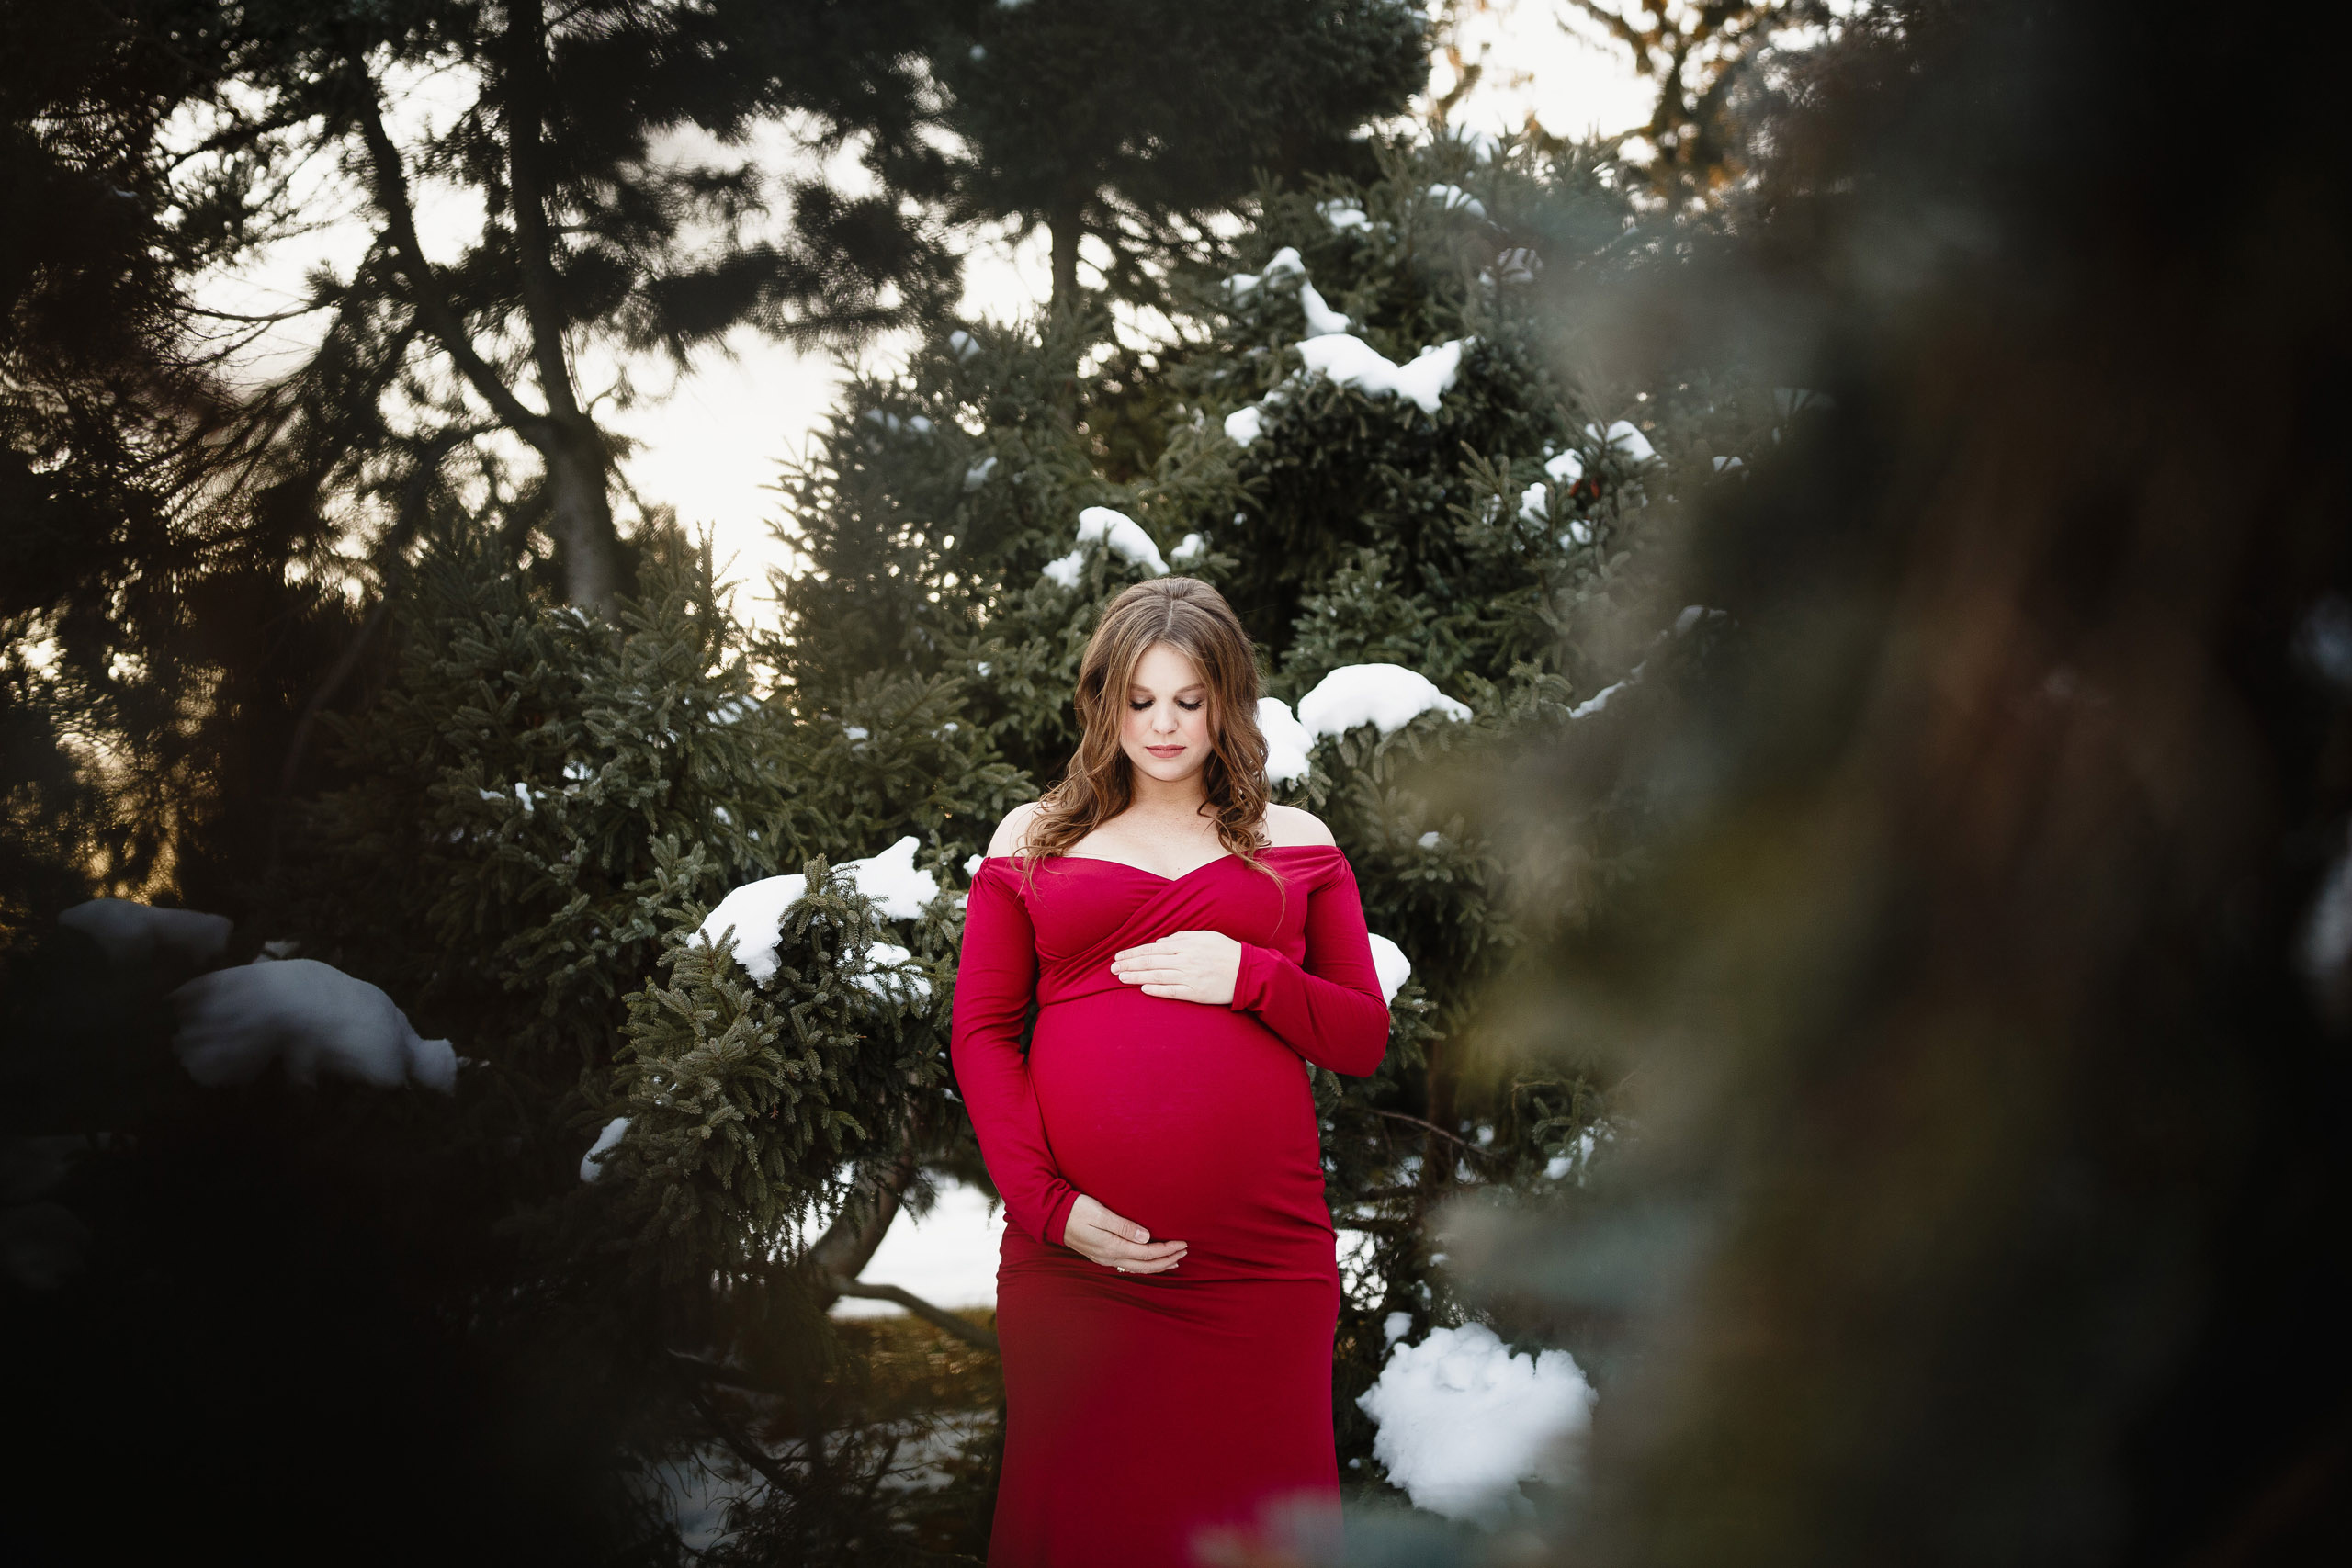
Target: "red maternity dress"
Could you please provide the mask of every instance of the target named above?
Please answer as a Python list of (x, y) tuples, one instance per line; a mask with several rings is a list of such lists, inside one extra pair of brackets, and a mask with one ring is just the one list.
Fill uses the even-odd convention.
[[(1007, 1401), (1006, 1447), (989, 1551), (990, 1568), (1192, 1568), (1196, 1536), (1251, 1532), (1273, 1511), (1336, 1518), (1337, 1485), (1330, 1383), (1340, 1291), (1306, 1061), (1349, 1075), (1368, 1075), (1384, 1055), (1389, 1026), (1351, 867), (1336, 847), (1300, 845), (1261, 852), (1281, 885), (1231, 855), (1172, 880), (1116, 861), (1065, 857), (1042, 861), (1025, 890), (1016, 861), (987, 859), (974, 880), (953, 1010), (953, 1069), (1009, 1219), (1001, 1245), (997, 1319)], [(1115, 953), (1182, 930), (1219, 930), (1244, 945), (1230, 1008), (1150, 997), (1112, 976)], [(1081, 1193), (1190, 1250), (1176, 1269), (1155, 1275), (1123, 1275), (1060, 1245), (1068, 1210)], [(1040, 1010), (1026, 1058), (1019, 1043), (1033, 996)]]

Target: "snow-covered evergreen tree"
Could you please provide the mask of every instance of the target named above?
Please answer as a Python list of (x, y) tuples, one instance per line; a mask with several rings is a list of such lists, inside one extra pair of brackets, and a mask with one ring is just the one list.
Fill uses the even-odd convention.
[(1234, 272), (1184, 278), (1186, 338), (1115, 359), (1080, 389), (1080, 419), (1058, 418), (1062, 351), (1035, 333), (975, 324), (943, 333), (898, 379), (862, 383), (809, 461), (790, 476), (788, 538), (809, 569), (777, 583), (787, 615), (783, 657), (804, 681), (840, 690), (869, 670), (953, 674), (1001, 756), (1043, 784), (1065, 763), (1075, 738), (1068, 704), (1079, 649), (1105, 602), (1131, 581), (1173, 569), (1216, 582), (1242, 613), (1267, 661), (1268, 689), (1302, 725), (1273, 769), (1284, 797), (1322, 813), (1358, 869), (1371, 926), (1410, 960), (1387, 1062), (1361, 1083), (1317, 1075), (1329, 1183), (1347, 1287), (1335, 1397), (1344, 1459), (1374, 1474), (1371, 1424), (1356, 1404), (1396, 1335), (1461, 1320), (1429, 1233), (1435, 1208), (1465, 1187), (1535, 1201), (1573, 1185), (1609, 1133), (1607, 1092), (1589, 1076), (1524, 1067), (1476, 1029), (1477, 1005), (1529, 934), (1577, 913), (1619, 866), (1502, 863), (1460, 786), (1531, 740), (1591, 722), (1703, 646), (1713, 623), (1668, 611), (1631, 638), (1622, 626), (1651, 592), (1681, 491), (1739, 480), (1728, 460), (1760, 434), (1758, 407), (1692, 384), (1612, 392), (1582, 375), (1556, 298), (1640, 243), (1616, 170), (1588, 156), (1440, 142), (1380, 150), (1381, 179), (1262, 193)]

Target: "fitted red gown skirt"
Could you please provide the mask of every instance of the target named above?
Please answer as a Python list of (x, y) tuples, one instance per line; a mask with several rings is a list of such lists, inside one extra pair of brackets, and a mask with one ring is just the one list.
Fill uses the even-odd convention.
[[(993, 1568), (1193, 1567), (1199, 1548), (1219, 1537), (1263, 1542), (1299, 1529), (1335, 1532), (1338, 1495), (1330, 1384), (1340, 1286), (1306, 1059), (1367, 1073), (1385, 1046), (1386, 1009), (1373, 974), (1352, 875), (1335, 849), (1265, 851), (1282, 883), (1231, 859), (1172, 881), (1114, 862), (1046, 861), (1025, 888), (1013, 862), (985, 862), (972, 894), (956, 1006), (956, 1072), (1010, 1218), (1001, 1248), (997, 1319), (1007, 1398), (1006, 1448), (989, 1560)], [(1231, 1009), (1150, 998), (1109, 975), (1116, 951), (1186, 929), (1220, 929), (1246, 943), (1243, 980)], [(1080, 1192), (1190, 1249), (1172, 1272), (1124, 1276), (1060, 1245), (1061, 1225)], [(1019, 1055), (1018, 1028), (1033, 994), (1040, 1005), (1029, 1053)]]

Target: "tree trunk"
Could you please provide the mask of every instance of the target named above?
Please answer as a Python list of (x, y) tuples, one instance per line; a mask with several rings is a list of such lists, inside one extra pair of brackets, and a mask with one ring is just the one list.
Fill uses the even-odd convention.
[(854, 1192), (845, 1208), (808, 1251), (806, 1261), (817, 1276), (828, 1307), (838, 1293), (827, 1282), (833, 1278), (854, 1280), (877, 1250), (899, 1208), (901, 1198), (918, 1172), (920, 1162), (911, 1137), (890, 1165)]
[(593, 424), (584, 417), (553, 425), (553, 438), (545, 452), (551, 513), (550, 528), (560, 554), (567, 600), (575, 606), (598, 610), (608, 607), (616, 587), (616, 536), (608, 497), (606, 466), (601, 442)]
[(1049, 219), (1048, 226), (1051, 243), (1052, 310), (1057, 315), (1077, 309), (1080, 299), (1078, 276), (1079, 250), (1082, 231), (1082, 206), (1073, 198), (1057, 207)]
[(608, 606), (616, 585), (616, 540), (607, 492), (605, 455), (599, 433), (575, 394), (563, 335), (567, 322), (558, 287), (559, 243), (548, 209), (552, 188), (546, 168), (542, 143), (548, 92), (543, 0), (510, 0), (503, 93), (518, 278), (537, 376), (548, 407), (546, 458), (553, 535), (563, 562), (567, 597), (574, 606), (600, 610)]

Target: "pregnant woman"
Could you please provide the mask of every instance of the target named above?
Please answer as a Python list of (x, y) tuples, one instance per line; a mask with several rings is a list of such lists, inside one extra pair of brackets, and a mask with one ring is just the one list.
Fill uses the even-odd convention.
[[(1066, 777), (1041, 800), (1007, 817), (974, 881), (953, 1010), (955, 1074), (1009, 1217), (1001, 1254), (997, 1321), (1007, 1400), (1006, 1446), (989, 1560), (993, 1568), (1188, 1567), (1203, 1537), (1248, 1532), (1276, 1507), (1334, 1524), (1338, 1501), (1330, 1384), (1340, 1283), (1306, 1063), (1363, 1076), (1384, 1056), (1389, 1024), (1351, 867), (1315, 816), (1267, 802), (1255, 666), (1246, 634), (1220, 595), (1196, 580), (1166, 577), (1128, 589), (1108, 609), (1083, 657), (1074, 701), (1083, 734)], [(1026, 1055), (1021, 1043), (1033, 1001), (1038, 1010)]]

